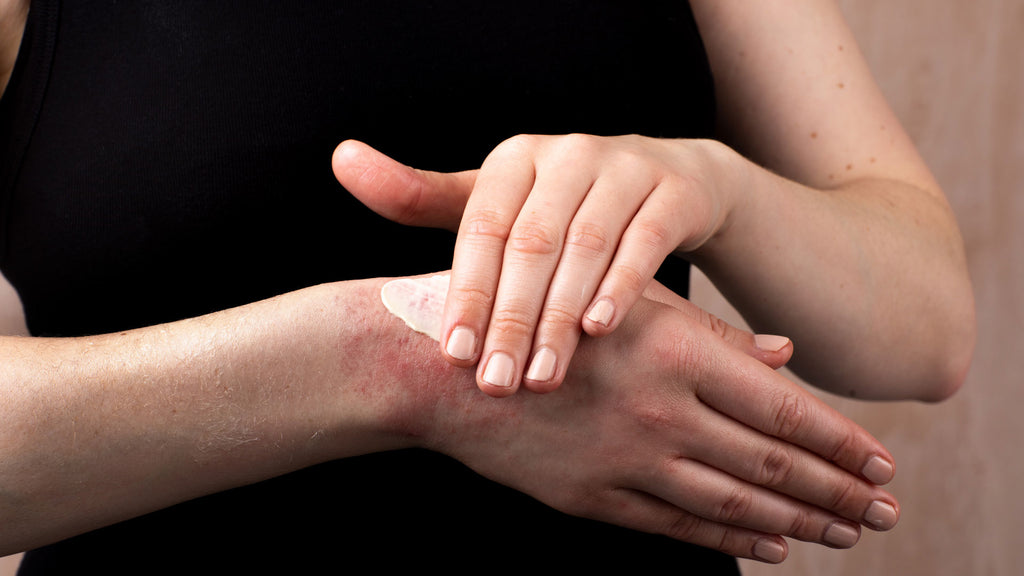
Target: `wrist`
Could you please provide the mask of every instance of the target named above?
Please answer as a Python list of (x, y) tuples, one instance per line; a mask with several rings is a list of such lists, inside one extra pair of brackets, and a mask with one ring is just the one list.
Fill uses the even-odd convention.
[(435, 340), (410, 328), (385, 308), (380, 295), (381, 288), (389, 279), (376, 278), (332, 285), (330, 289), (337, 290), (327, 333), (338, 342), (332, 356), (342, 363), (346, 388), (353, 404), (362, 407), (358, 419), (373, 439), (369, 442), (376, 451), (415, 447), (437, 448), (442, 432), (436, 423), (447, 421), (437, 415), (448, 408), (463, 389), (475, 389), (472, 370), (454, 367), (445, 361)]
[(710, 221), (704, 235), (691, 245), (685, 256), (696, 264), (719, 258), (718, 254), (730, 244), (730, 239), (736, 232), (744, 228), (742, 221), (758, 211), (757, 203), (762, 186), (758, 182), (756, 166), (732, 148), (716, 140), (698, 140), (707, 172), (705, 184), (716, 199), (714, 216)]

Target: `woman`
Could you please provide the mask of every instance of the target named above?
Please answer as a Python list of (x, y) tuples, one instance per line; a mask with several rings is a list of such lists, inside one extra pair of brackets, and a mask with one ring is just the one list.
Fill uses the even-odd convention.
[[(70, 4), (34, 1), (0, 113), (4, 142), (4, 272), (20, 293), (32, 337), (4, 340), (3, 517), (5, 552), (30, 548), (24, 572), (98, 567), (109, 572), (195, 569), (305, 570), (367, 557), (385, 565), (480, 565), (500, 553), (502, 565), (598, 566), (676, 563), (735, 571), (733, 559), (678, 540), (775, 563), (786, 556), (785, 535), (843, 548), (855, 544), (861, 525), (888, 530), (898, 518), (898, 503), (880, 487), (893, 476), (892, 458), (876, 440), (773, 371), (794, 351), (786, 341), (708, 329), (708, 319), (672, 293), (645, 282), (669, 252), (682, 253), (703, 267), (754, 323), (796, 341), (795, 364), (811, 381), (865, 396), (940, 399), (956, 390), (970, 356), (972, 307), (956, 229), (939, 191), (876, 91), (834, 6), (819, 1), (774, 8), (704, 2), (619, 6), (614, 3), (365, 3), (246, 4), (244, 9), (209, 3)], [(412, 172), (355, 143), (337, 153), (334, 168), (345, 187), (373, 208), (408, 223), (454, 228), (465, 204), (443, 334), (449, 364), (379, 305), (380, 278), (447, 269), (453, 240), (444, 232), (407, 228), (376, 219), (334, 183), (325, 161), (336, 142), (362, 139), (409, 165), (443, 172), (484, 164), (479, 173)], [(620, 229), (587, 266), (573, 250), (536, 250), (529, 242), (538, 223), (582, 246), (573, 230)], [(652, 222), (689, 221), (643, 251), (645, 220), (618, 217), (656, 205)], [(477, 392), (467, 367), (481, 360), (476, 384), (492, 395), (507, 396), (521, 380), (538, 392), (495, 400)], [(615, 246), (637, 272), (629, 283), (611, 261)], [(705, 140), (714, 135), (716, 101), (724, 140), (749, 157)], [(591, 303), (612, 301), (614, 313), (583, 321)], [(643, 135), (620, 138), (511, 137), (520, 134)], [(487, 368), (498, 353), (504, 363), (497, 387)], [(546, 350), (544, 367), (528, 369), (531, 350)], [(578, 294), (567, 305), (544, 302), (548, 294)], [(581, 182), (540, 187), (550, 174)], [(576, 342), (579, 327), (607, 337)], [(8, 1), (6, 13), (24, 16), (25, 3)], [(657, 183), (684, 180), (655, 197)], [(468, 327), (468, 346), (449, 336)], [(573, 322), (549, 321), (560, 307)], [(634, 187), (636, 166), (650, 177)], [(591, 196), (608, 209), (587, 209)]]

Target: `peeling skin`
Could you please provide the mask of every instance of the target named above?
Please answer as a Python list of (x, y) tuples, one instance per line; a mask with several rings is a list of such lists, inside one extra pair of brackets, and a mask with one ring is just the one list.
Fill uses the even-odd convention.
[(400, 318), (413, 330), (427, 335), (436, 341), (440, 341), (440, 333), (444, 304), (447, 295), (450, 278), (448, 274), (425, 277), (396, 279), (387, 283), (381, 288), (381, 299), (387, 309), (394, 315)]

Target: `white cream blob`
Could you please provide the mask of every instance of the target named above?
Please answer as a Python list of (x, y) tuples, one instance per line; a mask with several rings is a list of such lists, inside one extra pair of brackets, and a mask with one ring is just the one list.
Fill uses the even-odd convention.
[(397, 279), (386, 283), (381, 290), (381, 299), (385, 306), (391, 313), (400, 318), (412, 329), (427, 335), (439, 342), (444, 305), (449, 285), (449, 274), (426, 277)]

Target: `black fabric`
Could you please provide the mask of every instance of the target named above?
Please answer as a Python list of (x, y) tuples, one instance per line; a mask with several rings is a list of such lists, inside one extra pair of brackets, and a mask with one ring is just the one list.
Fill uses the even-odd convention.
[[(714, 113), (712, 79), (688, 4), (674, 1), (332, 1), (75, 1), (33, 0), (23, 46), (8, 90), (0, 101), (0, 266), (22, 297), (29, 327), (35, 335), (71, 336), (109, 332), (189, 317), (327, 281), (428, 272), (450, 267), (452, 234), (397, 226), (375, 215), (341, 190), (330, 170), (331, 151), (344, 138), (358, 138), (413, 166), (439, 170), (475, 168), (496, 144), (515, 133), (633, 133), (669, 137), (711, 137)], [(21, 573), (323, 573), (432, 566), (462, 571), (513, 567), (563, 568), (666, 567), (685, 573), (736, 573), (735, 560), (697, 547), (559, 514), (523, 495), (480, 478), (458, 463), (430, 452), (412, 450), (337, 461), (180, 505), (28, 553)], [(679, 262), (662, 277), (684, 291), (688, 268)]]

